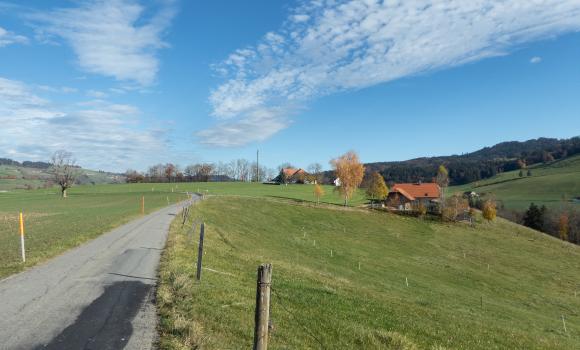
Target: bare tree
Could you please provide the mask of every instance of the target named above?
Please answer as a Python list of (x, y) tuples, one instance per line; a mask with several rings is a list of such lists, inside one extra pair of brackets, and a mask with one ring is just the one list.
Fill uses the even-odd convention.
[(50, 172), (53, 176), (54, 182), (60, 186), (62, 198), (67, 198), (67, 191), (74, 183), (78, 175), (78, 167), (76, 166), (76, 162), (71, 153), (64, 150), (59, 150), (54, 153), (51, 159), (51, 163)]
[(162, 164), (159, 164), (149, 167), (147, 174), (153, 181), (157, 180), (158, 181), (165, 176), (165, 166)]
[(168, 163), (165, 165), (164, 174), (169, 182), (171, 182), (173, 177), (176, 175), (177, 169), (175, 165), (171, 163)]
[(237, 179), (241, 181), (248, 181), (250, 180), (249, 176), (251, 171), (251, 167), (249, 161), (245, 159), (238, 159), (236, 162), (237, 175)]
[(208, 182), (212, 173), (214, 169), (214, 165), (210, 163), (203, 163), (199, 165), (198, 171), (197, 175), (198, 181), (204, 182)]
[(316, 183), (320, 183), (322, 180), (322, 165), (319, 163), (313, 163), (308, 166), (308, 171), (313, 177), (316, 182)]

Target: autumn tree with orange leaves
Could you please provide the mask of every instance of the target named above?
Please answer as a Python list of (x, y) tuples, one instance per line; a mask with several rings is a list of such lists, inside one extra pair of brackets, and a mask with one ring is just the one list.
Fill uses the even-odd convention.
[(320, 198), (324, 195), (324, 191), (322, 187), (322, 186), (318, 185), (320, 184), (315, 184), (314, 187), (314, 195), (316, 199), (317, 202), (317, 206), (320, 202)]
[(363, 179), (365, 167), (363, 165), (360, 161), (358, 156), (354, 151), (350, 151), (345, 154), (333, 160), (330, 163), (340, 181), (340, 185), (337, 189), (344, 199), (344, 205), (347, 206), (349, 200), (360, 185)]

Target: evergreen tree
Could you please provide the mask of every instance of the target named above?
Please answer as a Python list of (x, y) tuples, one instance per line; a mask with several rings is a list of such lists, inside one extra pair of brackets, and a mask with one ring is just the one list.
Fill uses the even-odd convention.
[(528, 227), (541, 231), (543, 231), (545, 223), (546, 206), (538, 207), (535, 203), (531, 203), (530, 206), (526, 212), (523, 219), (523, 224)]

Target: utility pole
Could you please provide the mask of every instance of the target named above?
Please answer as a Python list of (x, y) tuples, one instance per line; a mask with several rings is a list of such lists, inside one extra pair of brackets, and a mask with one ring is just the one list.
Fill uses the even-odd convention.
[(257, 158), (255, 159), (257, 159), (256, 164), (256, 182), (259, 182), (260, 181), (259, 174), (259, 150), (257, 150), (256, 154)]

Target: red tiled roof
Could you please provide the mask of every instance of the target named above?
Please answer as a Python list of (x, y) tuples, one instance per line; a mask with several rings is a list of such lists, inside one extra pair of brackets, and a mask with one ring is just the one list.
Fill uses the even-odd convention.
[(287, 177), (289, 177), (293, 176), (297, 174), (305, 173), (305, 171), (303, 169), (287, 168), (282, 169), (282, 170)]
[(399, 188), (394, 189), (390, 192), (397, 192), (401, 194), (409, 200), (411, 201), (415, 200), (415, 197), (412, 196), (408, 193), (402, 188), (399, 187)]
[[(440, 190), (439, 186), (435, 183), (402, 183), (400, 184), (396, 184), (392, 187), (391, 192), (398, 192), (404, 195), (411, 200), (418, 198), (438, 198), (440, 194)], [(409, 198), (413, 196), (413, 199)]]

